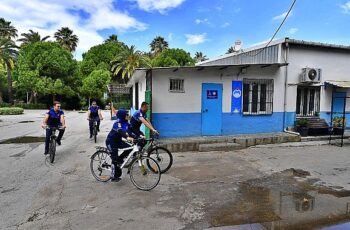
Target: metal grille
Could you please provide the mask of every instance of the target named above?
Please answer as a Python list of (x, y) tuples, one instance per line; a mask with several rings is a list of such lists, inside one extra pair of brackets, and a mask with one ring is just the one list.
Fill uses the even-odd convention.
[(182, 79), (170, 79), (169, 91), (171, 92), (175, 92), (182, 93), (184, 92), (184, 80)]
[(298, 87), (297, 92), (297, 98), (296, 113), (298, 117), (304, 117), (315, 116), (316, 113), (320, 112), (320, 87)]
[(243, 79), (243, 115), (256, 115), (273, 114), (273, 103), (274, 83), (273, 79)]
[(125, 94), (129, 94), (129, 89), (130, 88), (126, 87), (126, 84), (112, 83), (107, 86), (108, 88), (108, 92), (109, 90), (110, 94), (114, 95)]

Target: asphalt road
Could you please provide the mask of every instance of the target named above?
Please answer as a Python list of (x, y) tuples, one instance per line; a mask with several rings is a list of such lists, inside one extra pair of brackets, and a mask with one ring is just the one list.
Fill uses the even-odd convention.
[[(151, 229), (201, 229), (219, 226), (244, 224), (266, 220), (248, 216), (256, 213), (256, 209), (266, 210), (266, 205), (251, 208), (251, 197), (238, 209), (247, 216), (243, 221), (234, 215), (227, 217), (226, 212), (237, 213), (237, 209), (228, 209), (227, 205), (243, 199), (248, 192), (241, 186), (245, 184), (258, 184), (269, 189), (271, 185), (279, 186), (275, 190), (290, 190), (289, 182), (295, 179), (289, 179), (284, 183), (277, 183), (275, 174), (291, 168), (298, 168), (309, 172), (311, 182), (320, 186), (328, 186), (339, 191), (350, 188), (349, 147), (340, 148), (332, 146), (287, 147), (273, 146), (266, 148), (254, 148), (232, 152), (186, 153), (174, 153), (174, 165), (168, 173), (162, 176), (160, 183), (154, 190), (147, 192), (137, 190), (130, 181), (128, 175), (123, 174), (122, 181), (115, 183), (109, 182), (105, 183), (97, 182), (90, 173), (89, 165), (90, 161), (89, 157), (94, 153), (96, 145), (104, 146), (104, 140), (113, 122), (106, 118), (102, 123), (97, 145), (88, 138), (88, 123), (84, 114), (76, 112), (66, 112), (67, 128), (62, 144), (58, 149), (54, 165), (50, 165), (43, 154), (44, 147), (43, 143), (22, 144), (0, 144), (0, 229)], [(45, 131), (39, 128), (44, 111), (27, 111), (23, 116), (0, 116), (0, 140), (26, 135), (43, 136)], [(299, 186), (308, 193), (309, 186)], [(350, 202), (348, 195), (342, 195), (346, 202)], [(217, 213), (222, 213), (223, 219), (217, 219)], [(18, 123), (22, 121), (34, 121), (27, 123)], [(289, 174), (282, 177), (289, 178)], [(300, 217), (307, 217), (304, 213)]]

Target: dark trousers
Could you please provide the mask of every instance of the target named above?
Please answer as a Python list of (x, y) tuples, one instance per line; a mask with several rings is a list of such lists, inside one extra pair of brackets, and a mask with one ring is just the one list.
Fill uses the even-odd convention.
[[(48, 152), (49, 150), (49, 146), (50, 138), (52, 134), (52, 129), (46, 129), (45, 147), (45, 152)], [(58, 129), (59, 133), (56, 140), (60, 141), (62, 138), (65, 131), (64, 129), (59, 129), (59, 131)]]
[(99, 130), (100, 124), (100, 119), (98, 118), (90, 118), (89, 123), (90, 135), (93, 135), (93, 122), (96, 121), (97, 123), (97, 130)]
[(131, 145), (127, 143), (122, 141), (118, 142), (109, 141), (107, 138), (106, 143), (106, 145), (108, 149), (111, 153), (111, 157), (112, 161), (113, 164), (120, 163), (120, 164), (123, 163), (123, 159), (128, 156), (128, 154), (133, 150), (129, 150), (124, 152), (119, 156), (118, 155), (118, 149), (121, 149), (131, 147)]

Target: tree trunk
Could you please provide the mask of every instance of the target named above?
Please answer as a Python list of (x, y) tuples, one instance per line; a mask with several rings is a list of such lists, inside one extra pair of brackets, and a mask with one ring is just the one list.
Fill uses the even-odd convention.
[(37, 104), (37, 99), (38, 93), (37, 92), (33, 92), (34, 102), (34, 104)]
[(3, 103), (3, 97), (1, 96), (3, 96), (1, 91), (1, 87), (0, 89), (0, 103)]
[(31, 92), (29, 99), (27, 103), (28, 104), (32, 104), (34, 98), (34, 94), (35, 93)]
[(7, 61), (6, 60), (5, 64), (7, 72), (7, 76), (8, 88), (8, 99), (10, 104), (13, 104), (13, 89), (12, 82), (11, 67), (9, 62)]
[(56, 94), (53, 94), (53, 102), (57, 101), (56, 100)]

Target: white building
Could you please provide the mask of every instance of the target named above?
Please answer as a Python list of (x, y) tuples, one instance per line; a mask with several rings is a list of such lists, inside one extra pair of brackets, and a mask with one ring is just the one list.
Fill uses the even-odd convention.
[[(145, 92), (150, 91), (152, 100), (152, 122), (164, 137), (198, 136), (205, 135), (225, 135), (255, 133), (280, 132), (288, 127), (292, 127), (297, 117), (310, 117), (318, 115), (330, 123), (333, 116), (339, 116), (343, 110), (344, 101), (343, 97), (350, 96), (350, 46), (345, 46), (286, 39), (275, 41), (266, 47), (263, 45), (232, 54), (223, 55), (215, 59), (203, 62), (193, 67), (178, 67), (143, 69), (137, 69), (127, 85), (132, 88), (133, 96), (133, 106), (136, 110), (145, 99)], [(346, 111), (350, 111), (349, 101), (346, 105)]]

